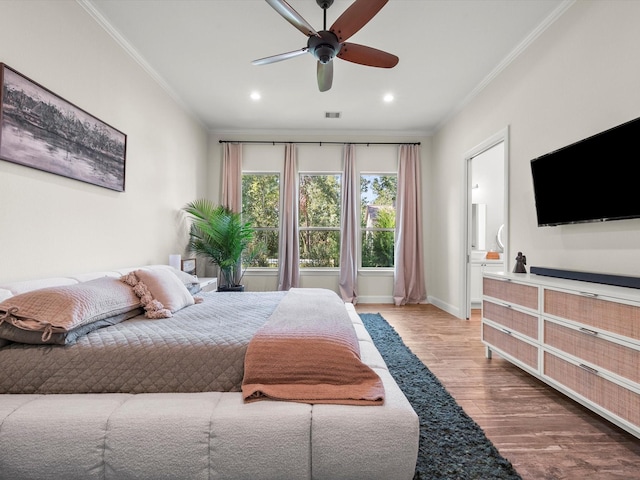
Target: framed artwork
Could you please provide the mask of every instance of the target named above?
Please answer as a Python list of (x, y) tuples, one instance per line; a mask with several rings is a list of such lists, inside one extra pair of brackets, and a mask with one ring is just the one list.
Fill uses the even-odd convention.
[(36, 83), (4, 64), (0, 62), (0, 159), (118, 191), (123, 193), (125, 186), (126, 135)]
[(187, 273), (192, 275), (196, 275), (196, 260), (195, 258), (191, 258), (189, 259), (183, 259), (181, 262), (181, 270)]

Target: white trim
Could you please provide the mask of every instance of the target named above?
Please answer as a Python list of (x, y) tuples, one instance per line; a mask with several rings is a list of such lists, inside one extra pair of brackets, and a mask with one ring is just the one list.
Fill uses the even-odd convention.
[(357, 272), (359, 276), (368, 277), (366, 276), (375, 277), (393, 277), (395, 271), (394, 267), (360, 267)]
[(144, 58), (129, 42), (123, 34), (113, 26), (101, 12), (94, 6), (90, 0), (75, 0), (116, 42), (157, 84), (202, 126), (206, 127), (202, 120), (184, 101), (170, 86), (164, 79)]
[(274, 267), (251, 267), (246, 270), (244, 277), (253, 276), (257, 277), (264, 276), (278, 276), (278, 268)]
[(339, 277), (339, 268), (331, 267), (304, 267), (299, 269), (300, 276), (334, 276)]
[(509, 125), (466, 152), (464, 156), (464, 172), (462, 192), (463, 200), (463, 206), (462, 227), (463, 239), (461, 250), (461, 264), (460, 306), (458, 310), (462, 318), (470, 318), (471, 308), (470, 293), (471, 235), (471, 205), (472, 173), (470, 165), (473, 158), (503, 142), (504, 186), (504, 229), (503, 242), (505, 246), (502, 253), (505, 271), (508, 271), (509, 245)]
[(565, 0), (548, 16), (521, 42), (462, 100), (437, 124), (432, 133), (439, 131), (445, 125), (456, 115), (460, 112), (492, 82), (504, 70), (515, 60), (545, 31), (574, 4), (576, 0)]
[[(321, 135), (325, 138), (331, 136), (342, 137), (351, 137), (366, 136), (374, 138), (405, 138), (409, 141), (413, 141), (417, 138), (429, 137), (436, 132), (432, 130), (416, 131), (376, 130), (323, 130)], [(217, 130), (212, 128), (208, 132), (216, 136), (277, 136), (286, 135), (287, 137), (296, 136), (313, 138), (319, 136), (318, 129), (293, 129), (288, 128), (284, 129), (223, 129)], [(243, 143), (239, 139), (238, 143)], [(297, 143), (293, 140), (292, 143)]]
[(461, 310), (453, 305), (452, 305), (432, 296), (428, 296), (427, 299), (428, 303), (433, 305), (450, 314), (458, 318), (462, 319), (461, 314)]

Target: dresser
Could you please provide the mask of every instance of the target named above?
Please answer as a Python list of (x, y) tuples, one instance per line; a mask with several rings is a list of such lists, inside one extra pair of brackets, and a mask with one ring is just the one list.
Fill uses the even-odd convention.
[(504, 262), (501, 260), (489, 260), (484, 258), (477, 260), (472, 258), (470, 265), (470, 271), (471, 275), (470, 284), (470, 299), (472, 308), (480, 308), (482, 301), (482, 278), (485, 272), (500, 272), (504, 271)]
[(482, 323), (482, 340), (486, 347), (487, 358), (491, 358), (493, 351), (497, 354), (640, 438), (640, 290), (635, 289), (528, 274), (500, 273), (484, 273), (483, 278)]

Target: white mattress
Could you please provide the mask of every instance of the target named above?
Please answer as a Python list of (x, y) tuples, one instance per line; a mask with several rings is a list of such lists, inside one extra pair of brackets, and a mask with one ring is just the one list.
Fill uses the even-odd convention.
[(358, 334), (363, 361), (374, 368), (383, 380), (386, 396), (384, 406), (314, 405), (298, 403), (267, 401), (245, 404), (239, 392), (111, 394), (0, 395), (0, 479), (119, 479), (317, 479), (400, 480), (413, 478), (418, 451), (419, 429), (418, 417), (395, 382), (352, 305), (346, 304)]

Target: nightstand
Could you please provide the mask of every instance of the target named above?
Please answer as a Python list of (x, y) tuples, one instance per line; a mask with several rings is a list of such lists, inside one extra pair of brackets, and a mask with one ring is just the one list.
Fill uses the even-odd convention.
[(217, 289), (217, 278), (213, 277), (199, 277), (198, 280), (200, 284), (201, 288), (201, 291), (205, 292), (216, 291)]

